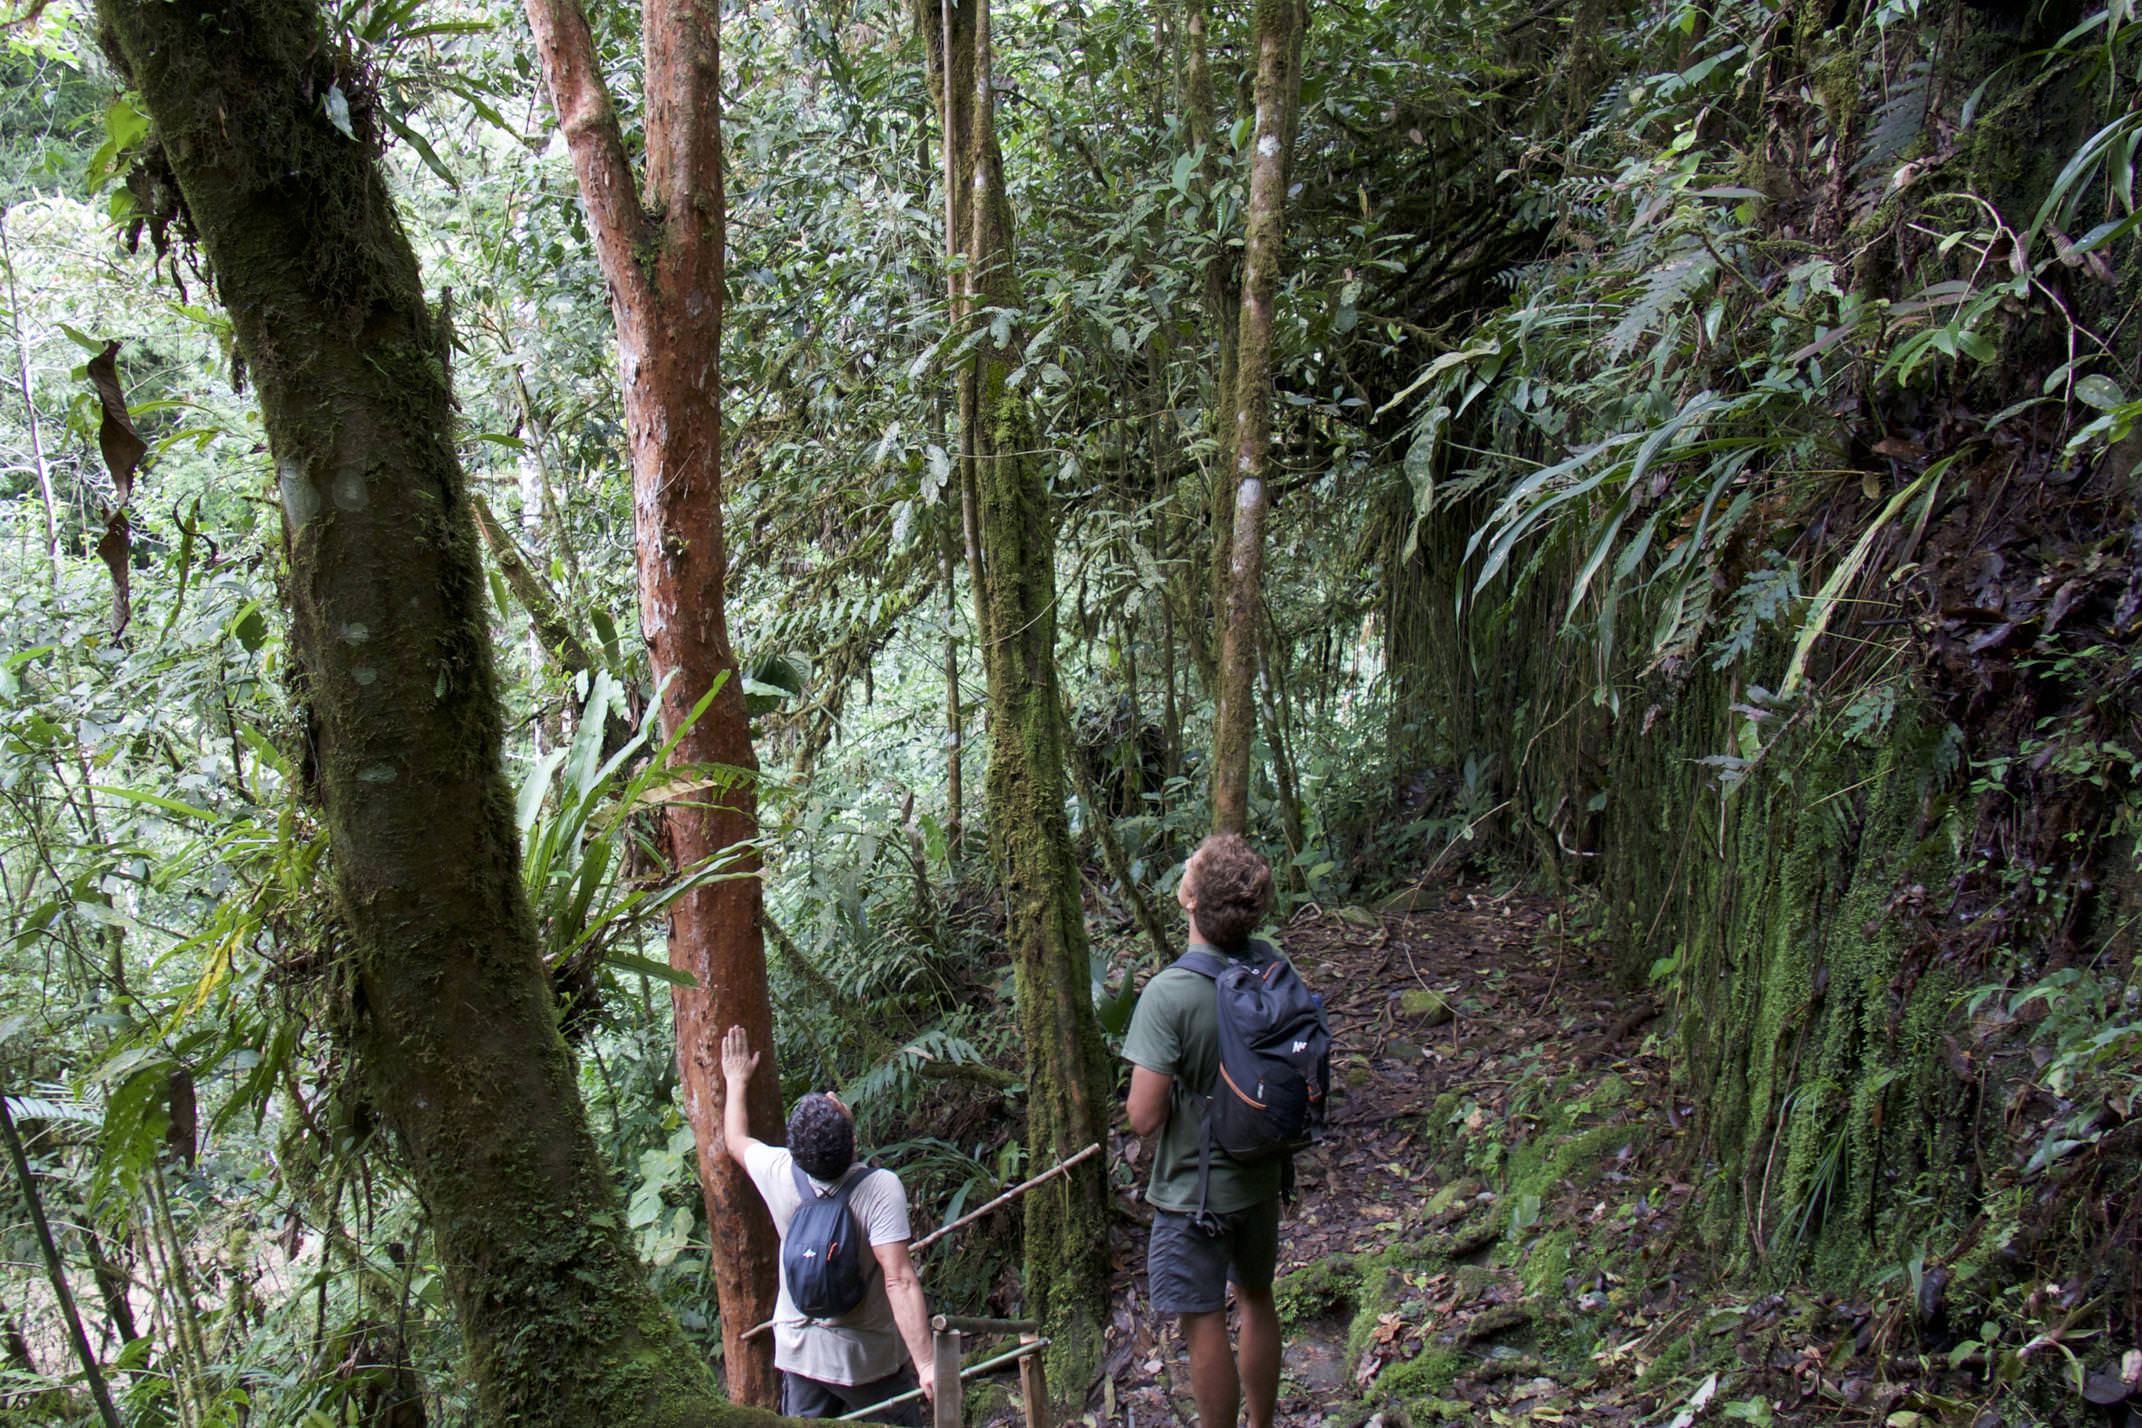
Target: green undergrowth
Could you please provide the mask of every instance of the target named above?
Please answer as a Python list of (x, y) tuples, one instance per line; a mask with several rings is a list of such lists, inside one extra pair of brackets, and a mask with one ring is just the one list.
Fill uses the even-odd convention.
[(1471, 1422), (1480, 1409), (1455, 1392), (1461, 1383), (1548, 1376), (1567, 1390), (1594, 1376), (1589, 1360), (1610, 1311), (1603, 1295), (1589, 1311), (1575, 1308), (1583, 1284), (1623, 1273), (1610, 1238), (1622, 1219), (1610, 1213), (1589, 1231), (1580, 1218), (1601, 1201), (1614, 1205), (1647, 1187), (1637, 1175), (1609, 1184), (1608, 1173), (1639, 1162), (1650, 1129), (1632, 1115), (1632, 1089), (1620, 1074), (1572, 1069), (1529, 1056), (1519, 1062), (1504, 1102), (1490, 1114), (1461, 1092), (1446, 1093), (1423, 1115), (1424, 1129), (1443, 1145), (1436, 1164), (1441, 1184), (1379, 1249), (1326, 1257), (1284, 1276), (1277, 1285), (1278, 1308), (1289, 1333), (1342, 1334), (1348, 1381), (1370, 1379), (1359, 1401), (1408, 1423)]

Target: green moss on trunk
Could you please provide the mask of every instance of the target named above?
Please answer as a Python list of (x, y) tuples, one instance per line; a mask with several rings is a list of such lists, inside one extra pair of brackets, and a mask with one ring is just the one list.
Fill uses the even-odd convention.
[[(1019, 1016), (1027, 1051), (1029, 1161), (1036, 1171), (1106, 1137), (1105, 1055), (1091, 1005), (1089, 952), (1068, 828), (1063, 716), (1056, 667), (1055, 510), (1030, 400), (1008, 383), (1024, 341), (1016, 327), (1003, 344), (985, 334), (959, 378), (963, 469), (973, 492), (978, 551), (977, 609), (989, 705), (989, 754), (985, 791), (990, 848), (1004, 889)], [(917, 3), (912, 16), (928, 58), (933, 98), (943, 118), (950, 90), (955, 224), (975, 309), (1017, 314), (1024, 308), (992, 107), (986, 0), (963, 0), (945, 17), (934, 3)], [(1100, 1365), (1108, 1283), (1106, 1178), (1102, 1162), (1090, 1160), (1025, 1198), (1025, 1290), (1028, 1312), (1043, 1321), (1051, 1395), (1074, 1412)]]
[[(1006, 632), (985, 653), (991, 736), (986, 791), (990, 839), (1004, 883), (1020, 1020), (1027, 1047), (1029, 1158), (1036, 1170), (1106, 1137), (1105, 1054), (1091, 1007), (1089, 951), (1065, 809), (1063, 726), (1055, 668), (1054, 522), (1045, 474), (1030, 454), (1038, 447), (1027, 402), (1004, 391), (1005, 366), (986, 362), (984, 399), (994, 414), (978, 469), (989, 628)], [(1100, 1161), (1089, 1161), (1027, 1197), (1025, 1212), (1026, 1300), (1051, 1340), (1048, 1381), (1066, 1403), (1080, 1399), (1100, 1360), (1108, 1275), (1105, 1173)]]
[[(531, 1424), (715, 1425), (781, 1421), (728, 1407), (678, 1329), (653, 1298), (626, 1244), (612, 1186), (590, 1138), (553, 1013), (518, 866), (475, 532), (454, 448), (447, 376), (415, 260), (371, 154), (379, 119), (359, 73), (338, 71), (317, 10), (300, 0), (104, 0), (99, 15), (157, 130), (258, 389), (284, 502), (294, 649), (308, 713), (314, 785), (331, 834), (336, 897), (357, 961), (357, 1048), (374, 1098), (402, 1146), (432, 1225), (485, 1422)], [(336, 86), (349, 102), (356, 142), (329, 123), (320, 98)]]

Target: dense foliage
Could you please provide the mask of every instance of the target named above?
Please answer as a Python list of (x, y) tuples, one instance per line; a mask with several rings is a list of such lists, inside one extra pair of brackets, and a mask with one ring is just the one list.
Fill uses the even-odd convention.
[[(1311, 5), (1276, 340), (1275, 455), (1251, 820), (1292, 907), (1372, 901), (1425, 873), (1538, 876), (1660, 1007), (1702, 1130), (1707, 1242), (1723, 1272), (1869, 1289), (1939, 1314), (1969, 1401), (2074, 1422), (2081, 1341), (2131, 1346), (2142, 1327), (2137, 917), (2142, 255), (2136, 208), (2142, 49), (2131, 3), (1359, 3)], [(980, 819), (982, 692), (950, 375), (974, 351), (1012, 348), (1055, 496), (1058, 662), (1100, 1025), (1119, 1035), (1183, 858), (1206, 827), (1229, 331), (1207, 297), (1239, 264), (1250, 121), (1248, 5), (1146, 2), (1006, 5), (993, 17), (998, 117), (1024, 303), (948, 321), (942, 171), (925, 61), (899, 3), (731, 5), (724, 22), (730, 298), (724, 341), (732, 616), (760, 747), (770, 968), (786, 1093), (838, 1084), (932, 1225), (1031, 1173), (1003, 909)], [(213, 281), (184, 236), (143, 115), (111, 74), (84, 9), (56, 0), (10, 22), (1, 67), (7, 394), (0, 402), (0, 898), (0, 1077), (91, 1338), (130, 1423), (469, 1422), (440, 1266), (406, 1168), (349, 1068), (356, 998), (287, 654), (276, 474)], [(653, 813), (689, 780), (668, 764), (637, 630), (624, 428), (605, 291), (518, 7), (470, 0), (352, 0), (328, 8), (348, 82), (316, 97), (321, 121), (382, 152), (451, 340), (462, 463), (496, 520), (491, 584), (527, 883), (592, 1123), (659, 1291), (712, 1353), (713, 1289), (669, 1015), (662, 910), (722, 864), (670, 869)], [(26, 1215), (6, 1213), (0, 1422), (91, 1421)], [(988, 1220), (934, 1257), (932, 1300), (975, 1313), (1017, 1304), (1013, 1222)], [(590, 14), (612, 71), (640, 63), (630, 11)], [(88, 364), (114, 340), (123, 402), (101, 401)], [(109, 462), (115, 427), (144, 444), (138, 474)], [(1192, 74), (1209, 57), (1215, 113), (1200, 118)]]

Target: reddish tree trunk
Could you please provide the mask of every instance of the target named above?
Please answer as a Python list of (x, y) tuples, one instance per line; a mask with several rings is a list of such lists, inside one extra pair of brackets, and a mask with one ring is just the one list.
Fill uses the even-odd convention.
[[(620, 346), (633, 477), (637, 565), (643, 630), (662, 695), (659, 716), (665, 734), (675, 731), (718, 679), (726, 682), (677, 748), (679, 760), (736, 770), (668, 809), (671, 855), (684, 868), (756, 837), (755, 761), (724, 610), (725, 547), (721, 511), (718, 353), (723, 294), (723, 218), (718, 85), (718, 9), (681, 0), (649, 0), (643, 10), (647, 156), (644, 194), (632, 171), (584, 17), (575, 0), (527, 0), (527, 8), (611, 293)], [(669, 960), (697, 984), (673, 991), (680, 1067), (710, 1225), (730, 1396), (769, 1406), (778, 1398), (769, 1340), (742, 1337), (774, 1309), (776, 1239), (758, 1195), (722, 1147), (718, 1043), (725, 1027), (741, 1024), (761, 1049), (772, 1045), (756, 858), (736, 863), (740, 876), (706, 885), (672, 905)], [(769, 1069), (752, 1081), (751, 1121), (767, 1134), (779, 1120), (778, 1079)]]

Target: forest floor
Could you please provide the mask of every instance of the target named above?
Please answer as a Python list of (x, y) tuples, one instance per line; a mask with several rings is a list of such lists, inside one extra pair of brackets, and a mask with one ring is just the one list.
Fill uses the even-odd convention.
[[(1298, 1162), (1301, 1197), (1284, 1223), (1279, 1297), (1286, 1335), (1279, 1421), (1286, 1428), (1380, 1428), (1440, 1422), (1638, 1424), (1954, 1421), (1937, 1401), (1864, 1369), (1896, 1328), (1860, 1305), (1803, 1295), (1736, 1296), (1720, 1292), (1696, 1236), (1682, 1232), (1698, 1158), (1689, 1142), (1690, 1107), (1671, 1104), (1666, 1059), (1646, 1036), (1658, 1027), (1656, 1005), (1616, 985), (1595, 950), (1562, 934), (1550, 899), (1455, 885), (1416, 893), (1381, 911), (1308, 909), (1284, 929), (1284, 947), (1331, 1012), (1337, 1089), (1326, 1139)], [(1143, 1208), (1125, 1187), (1106, 1381), (1088, 1422), (1134, 1428), (1196, 1425), (1185, 1350), (1172, 1322), (1145, 1310)]]

